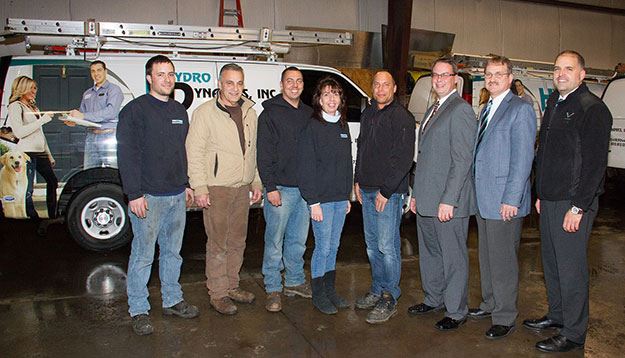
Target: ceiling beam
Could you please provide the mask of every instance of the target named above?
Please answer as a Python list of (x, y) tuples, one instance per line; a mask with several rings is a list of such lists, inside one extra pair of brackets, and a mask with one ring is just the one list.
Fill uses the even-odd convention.
[(594, 12), (612, 15), (625, 16), (625, 9), (619, 8), (601, 6), (586, 4), (572, 2), (568, 1), (550, 0), (513, 0), (519, 2), (532, 3), (558, 7), (563, 8), (567, 8)]

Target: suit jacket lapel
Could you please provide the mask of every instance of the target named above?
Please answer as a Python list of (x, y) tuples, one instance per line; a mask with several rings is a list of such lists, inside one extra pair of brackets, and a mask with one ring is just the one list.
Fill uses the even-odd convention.
[(482, 141), (485, 139), (501, 119), (503, 115), (506, 111), (509, 106), (509, 103), (512, 98), (513, 94), (511, 90), (504, 98), (497, 109), (490, 121), (484, 133), (484, 137)]
[[(438, 117), (439, 117), (455, 98), (459, 96), (457, 92), (455, 92), (447, 98), (443, 104), (439, 106), (439, 107), (436, 113), (429, 120), (427, 126), (424, 131), (421, 135), (421, 137), (424, 137), (429, 130), (431, 129)], [(425, 119), (429, 115), (431, 111), (433, 106), (428, 110), (427, 116), (426, 114)]]

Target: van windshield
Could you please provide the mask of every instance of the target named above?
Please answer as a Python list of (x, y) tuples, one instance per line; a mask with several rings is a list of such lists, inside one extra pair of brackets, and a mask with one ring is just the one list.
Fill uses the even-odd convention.
[(340, 84), (343, 88), (347, 102), (348, 114), (347, 112), (348, 122), (360, 122), (361, 110), (363, 99), (366, 99), (354, 86), (346, 81), (343, 77), (334, 75), (333, 73), (314, 70), (302, 70), (305, 86), (301, 96), (301, 100), (308, 105), (312, 104), (313, 93), (317, 84), (320, 79), (329, 75), (333, 76)]

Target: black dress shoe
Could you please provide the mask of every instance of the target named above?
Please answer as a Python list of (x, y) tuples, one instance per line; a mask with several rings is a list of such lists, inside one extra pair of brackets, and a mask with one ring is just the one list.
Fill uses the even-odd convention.
[(538, 319), (528, 319), (523, 321), (523, 326), (528, 329), (538, 331), (551, 328), (557, 328), (559, 329), (563, 327), (563, 325), (555, 322), (555, 321), (550, 319), (545, 316)]
[(444, 306), (434, 307), (428, 305), (424, 303), (422, 303), (409, 307), (408, 310), (408, 314), (413, 315), (423, 315), (431, 312), (435, 312), (440, 311), (442, 310)]
[(511, 334), (515, 330), (515, 326), (513, 326), (495, 325), (491, 326), (489, 330), (485, 332), (485, 336), (489, 339), (494, 339), (492, 340), (503, 338)]
[(454, 330), (458, 328), (458, 327), (466, 322), (466, 317), (459, 320), (455, 320), (449, 317), (446, 317), (441, 320), (435, 324), (435, 326), (438, 330), (445, 331)]
[(483, 319), (491, 316), (491, 312), (485, 311), (479, 308), (472, 308), (468, 310), (468, 316), (474, 319)]
[(557, 335), (542, 341), (536, 343), (536, 348), (540, 351), (549, 353), (554, 352), (567, 352), (572, 350), (581, 349), (585, 348), (583, 344), (576, 343), (569, 340), (565, 337), (561, 335)]

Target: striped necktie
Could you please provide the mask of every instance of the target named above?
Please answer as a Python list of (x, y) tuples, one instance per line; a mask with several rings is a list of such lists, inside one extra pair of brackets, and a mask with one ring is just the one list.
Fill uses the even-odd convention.
[(476, 148), (479, 147), (489, 121), (489, 114), (491, 109), (492, 103), (492, 99), (490, 99), (480, 117), (478, 133)]
[(558, 105), (566, 99), (560, 98), (559, 98), (556, 103), (554, 107), (554, 109), (557, 108)]
[(440, 105), (440, 102), (437, 100), (434, 105), (431, 112), (427, 119), (424, 123), (421, 129), (421, 133), (423, 133), (425, 130), (427, 126), (431, 121), (433, 117), (436, 113)]

